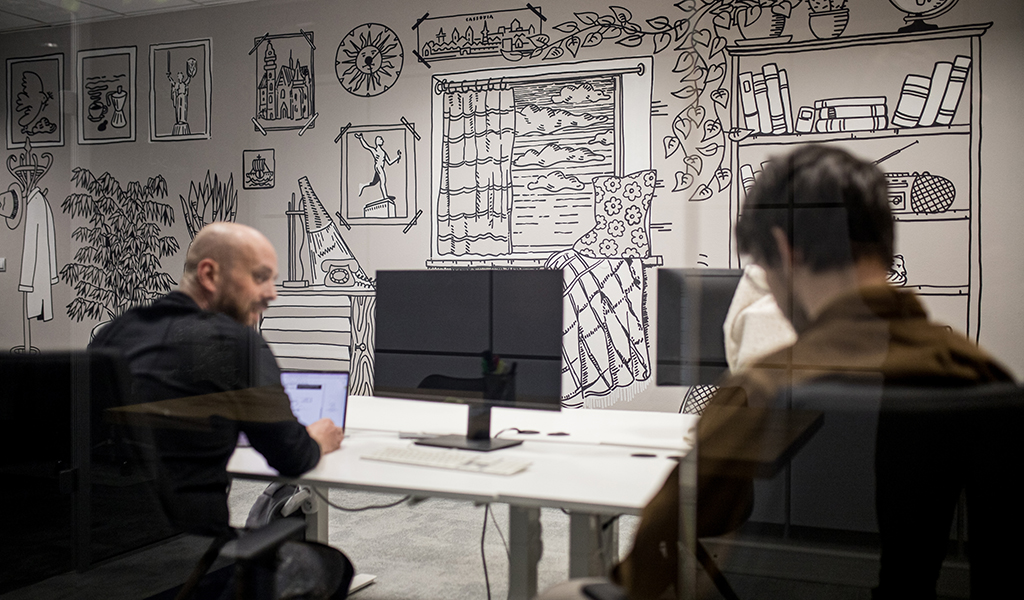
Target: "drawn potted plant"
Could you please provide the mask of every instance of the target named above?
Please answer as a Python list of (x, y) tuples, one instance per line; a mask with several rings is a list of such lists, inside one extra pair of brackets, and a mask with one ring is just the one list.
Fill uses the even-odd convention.
[(144, 186), (135, 181), (124, 187), (107, 172), (96, 178), (89, 169), (74, 168), (71, 180), (86, 193), (71, 193), (60, 206), (73, 219), (80, 217), (87, 219), (88, 225), (81, 225), (73, 231), (72, 238), (83, 245), (75, 253), (73, 262), (69, 262), (60, 271), (60, 278), (74, 289), (75, 297), (67, 306), (68, 316), (80, 322), (87, 317), (105, 322), (119, 316), (134, 306), (148, 303), (170, 290), (175, 281), (161, 269), (161, 259), (171, 256), (179, 250), (179, 244), (173, 236), (160, 236), (161, 226), (170, 226), (174, 221), (173, 207), (156, 199), (167, 196), (167, 187), (163, 176), (150, 177)]
[(748, 40), (780, 37), (793, 8), (800, 4), (801, 0), (734, 0), (731, 6), (733, 22), (737, 25), (743, 38)]
[(186, 226), (192, 239), (205, 225), (217, 221), (227, 221), (234, 222), (236, 217), (238, 193), (233, 184), (233, 174), (229, 175), (228, 182), (220, 181), (217, 175), (212, 175), (208, 169), (204, 183), (191, 182), (187, 199), (179, 194)]

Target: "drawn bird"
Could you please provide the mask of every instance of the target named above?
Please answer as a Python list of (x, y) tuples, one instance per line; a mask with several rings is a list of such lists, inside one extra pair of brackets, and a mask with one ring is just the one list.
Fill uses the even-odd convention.
[(42, 80), (36, 72), (27, 71), (22, 74), (22, 91), (17, 94), (15, 110), (23, 114), (18, 123), (22, 128), (22, 132), (29, 132), (32, 125), (39, 117), (53, 98), (53, 94), (44, 89)]

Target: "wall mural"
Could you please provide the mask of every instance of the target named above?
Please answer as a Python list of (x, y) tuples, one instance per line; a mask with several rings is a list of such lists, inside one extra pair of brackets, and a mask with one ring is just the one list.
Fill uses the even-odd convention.
[(66, 307), (68, 316), (79, 322), (86, 318), (100, 320), (102, 324), (119, 316), (132, 307), (150, 302), (169, 291), (175, 283), (172, 277), (161, 269), (161, 260), (175, 254), (179, 249), (179, 242), (171, 235), (161, 235), (161, 227), (170, 227), (174, 221), (174, 211), (170, 205), (159, 200), (167, 195), (166, 180), (160, 175), (150, 177), (144, 185), (135, 180), (124, 186), (107, 171), (97, 178), (87, 167), (73, 168), (72, 180), (82, 192), (69, 194), (61, 204), (61, 210), (74, 220), (80, 218), (87, 221), (72, 231), (71, 238), (82, 245), (60, 271), (60, 278), (74, 290), (74, 298)]
[(98, 144), (136, 141), (136, 47), (126, 47), (79, 51), (77, 56), (78, 90), (78, 144)]
[(255, 129), (266, 135), (267, 131), (300, 129), (300, 134), (315, 126), (316, 119), (314, 57), (315, 48), (313, 31), (302, 31), (298, 33), (277, 35), (266, 35), (256, 39), (249, 55), (256, 55), (256, 91), (255, 114), (252, 118)]
[(369, 23), (358, 26), (345, 35), (338, 47), (335, 60), (335, 71), (339, 82), (344, 89), (353, 95), (367, 97), (377, 96), (385, 92), (393, 86), (400, 76), (404, 60), (403, 48), (400, 40), (392, 29), (377, 23)]
[[(349, 123), (334, 137), (340, 156), (338, 184), (324, 178), (317, 188), (339, 189), (339, 198), (316, 196), (311, 172), (278, 199), (288, 221), (289, 269), (283, 289), (343, 311), (368, 311), (375, 288), (341, 234), (358, 225), (398, 225), (406, 232), (421, 222), (429, 227), (428, 268), (562, 268), (566, 274), (565, 407), (605, 406), (630, 398), (651, 381), (647, 272), (661, 263), (656, 233), (679, 229), (668, 217), (653, 223), (651, 211), (674, 215), (679, 203), (693, 202), (727, 210), (730, 226), (764, 159), (791, 145), (808, 141), (843, 144), (885, 166), (901, 241), (889, 280), (914, 289), (977, 337), (981, 288), (977, 214), (981, 85), (977, 51), (988, 24), (945, 26), (936, 35), (919, 13), (908, 17), (905, 28), (853, 38), (845, 31), (851, 14), (845, 0), (682, 0), (577, 10), (515, 6), (493, 11), (405, 11), (406, 31), (372, 21), (343, 27), (335, 56), (335, 76), (352, 101), (381, 119)], [(172, 283), (158, 262), (177, 251), (177, 242), (159, 232), (174, 222), (162, 176), (123, 187), (112, 177), (78, 169), (63, 212), (89, 221), (72, 235), (83, 246), (59, 274), (75, 291), (69, 317), (104, 319), (151, 298)], [(314, 35), (300, 28), (296, 33), (257, 36), (243, 61), (255, 61), (255, 76), (238, 94), (252, 93), (252, 128), (263, 135), (280, 129), (304, 134), (316, 125)], [(212, 39), (150, 44), (150, 141), (210, 139), (212, 116)], [(30, 148), (63, 145), (63, 54), (7, 59), (7, 146), (25, 152), (13, 169), (41, 170), (48, 160)], [(124, 46), (77, 52), (78, 143), (133, 142), (137, 118), (136, 47)], [(189, 234), (211, 220), (234, 218), (238, 207), (232, 172), (206, 170), (179, 197)], [(911, 45), (923, 59), (889, 63), (869, 89), (858, 89), (841, 75), (814, 67), (814, 56), (846, 64), (885, 53), (895, 43)], [(382, 114), (405, 101), (374, 104), (402, 76), (406, 46), (429, 76), (429, 88), (408, 90), (430, 100), (431, 127), (406, 110)], [(241, 145), (243, 190), (278, 189), (275, 143)], [(47, 190), (22, 182), (0, 197), (0, 214), (15, 228), (43, 209)], [(150, 245), (146, 268), (112, 255), (95, 235), (100, 225), (112, 227), (116, 237), (144, 233)], [(741, 266), (722, 236), (697, 250), (699, 266)], [(320, 355), (288, 330), (302, 311), (269, 322), (289, 334), (289, 361)], [(353, 336), (327, 343), (324, 355), (352, 360)], [(964, 251), (944, 263), (928, 246), (937, 237)], [(122, 215), (130, 199), (152, 210), (129, 224)], [(430, 177), (430, 207), (419, 207), (417, 193), (421, 177)], [(429, 135), (430, 167), (417, 163), (417, 143)], [(109, 298), (125, 280), (140, 291), (137, 298)], [(372, 315), (359, 322), (363, 357), (372, 332)], [(122, 270), (103, 275), (103, 259)], [(672, 80), (654, 86), (654, 73)], [(792, 24), (806, 18), (810, 31)]]
[(508, 60), (517, 61), (530, 56), (540, 47), (539, 43), (543, 40), (543, 17), (538, 7), (528, 7), (479, 13), (419, 18), (413, 28), (417, 33), (417, 48), (414, 52), (418, 60), (429, 67), (430, 62), (463, 58), (495, 56), (501, 56)]
[(10, 58), (6, 60), (7, 82), (7, 149), (21, 149), (30, 137), (35, 147), (64, 146), (64, 101), (61, 92), (64, 88), (64, 53), (43, 56), (27, 58)]
[(150, 45), (150, 141), (175, 141), (210, 138), (212, 77), (211, 70), (211, 39)]
[(242, 163), (243, 183), (243, 189), (272, 189), (275, 183), (276, 173), (276, 166), (275, 149), (269, 149), (247, 150), (243, 151)]
[(347, 227), (358, 224), (391, 224), (412, 226), (421, 214), (416, 204), (415, 140), (420, 138), (414, 125), (403, 118), (401, 123), (393, 125), (348, 126), (339, 138), (341, 145), (341, 210), (338, 214), (340, 222)]
[(237, 213), (238, 199), (238, 192), (234, 187), (233, 174), (229, 175), (227, 182), (220, 180), (218, 176), (214, 175), (211, 182), (211, 173), (209, 169), (202, 184), (195, 181), (190, 182), (188, 198), (179, 195), (185, 223), (191, 238), (194, 239), (196, 235), (205, 225), (218, 221), (225, 221), (234, 222)]

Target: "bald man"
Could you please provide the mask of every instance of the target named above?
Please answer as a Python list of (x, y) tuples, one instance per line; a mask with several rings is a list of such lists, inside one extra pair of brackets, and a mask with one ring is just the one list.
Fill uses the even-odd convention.
[(267, 305), (276, 298), (277, 255), (269, 241), (257, 230), (240, 224), (218, 222), (206, 226), (197, 234), (187, 254), (180, 288), (148, 305), (128, 311), (99, 332), (89, 348), (112, 348), (124, 354), (133, 378), (133, 400), (161, 418), (151, 430), (157, 453), (161, 502), (173, 524), (190, 533), (218, 536), (229, 532), (227, 461), (235, 448), (240, 431), (280, 474), (294, 477), (314, 467), (322, 455), (339, 448), (343, 434), (328, 418), (303, 427), (295, 418), (280, 382), (280, 370), (270, 348), (254, 328)]

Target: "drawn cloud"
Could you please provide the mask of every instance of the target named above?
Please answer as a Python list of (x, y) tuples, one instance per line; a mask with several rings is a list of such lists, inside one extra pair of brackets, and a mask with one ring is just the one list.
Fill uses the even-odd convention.
[(598, 144), (602, 145), (609, 146), (614, 144), (614, 134), (613, 130), (608, 130), (597, 134), (592, 138), (588, 142), (588, 144)]
[(588, 114), (578, 115), (560, 109), (542, 108), (529, 103), (517, 111), (516, 129), (518, 135), (547, 134), (566, 130), (583, 128), (593, 125), (605, 124), (608, 120), (607, 116), (596, 117)]
[(603, 101), (607, 101), (610, 97), (608, 94), (596, 89), (590, 83), (585, 83), (579, 86), (564, 86), (557, 95), (551, 97), (551, 100), (556, 103), (598, 102)]
[(554, 141), (546, 145), (538, 151), (533, 149), (527, 150), (524, 154), (514, 161), (514, 165), (520, 167), (528, 167), (535, 166), (546, 167), (561, 163), (570, 163), (583, 164), (591, 162), (603, 162), (604, 157), (584, 147), (563, 146)]
[(537, 190), (545, 190), (549, 192), (558, 192), (568, 190), (577, 191), (581, 191), (585, 188), (585, 184), (575, 177), (570, 175), (565, 175), (559, 170), (555, 170), (544, 175), (538, 176), (534, 181), (528, 182), (526, 188), (532, 191)]

